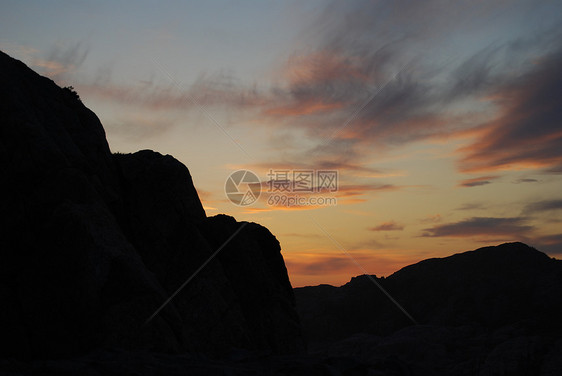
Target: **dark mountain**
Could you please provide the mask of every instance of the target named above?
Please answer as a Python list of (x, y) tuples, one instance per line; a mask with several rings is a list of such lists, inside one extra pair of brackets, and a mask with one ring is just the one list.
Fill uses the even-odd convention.
[(309, 337), (313, 341), (344, 338), (356, 333), (369, 333), (384, 335), (413, 324), (379, 289), (369, 278), (373, 278), (389, 292), (419, 324), (446, 325), (476, 324), (492, 328), (524, 321), (537, 324), (553, 318), (560, 312), (562, 300), (562, 262), (550, 258), (543, 253), (520, 243), (509, 243), (494, 247), (488, 247), (443, 258), (428, 259), (406, 267), (386, 278), (365, 275), (352, 278), (350, 282), (338, 288), (327, 285), (295, 289), (298, 309)]
[[(386, 278), (365, 275), (356, 277), (341, 287), (325, 285), (295, 289), (298, 309), (311, 350), (324, 354), (352, 356), (370, 364), (378, 363), (392, 355), (402, 360), (414, 374), (521, 375), (556, 374), (549, 372), (562, 366), (562, 325), (559, 319), (562, 315), (562, 261), (556, 260), (522, 243), (509, 243), (494, 247), (488, 247), (443, 258), (429, 259), (406, 267)], [(417, 326), (379, 290), (371, 278), (382, 286), (417, 322)]]
[[(103, 128), (95, 114), (87, 109), (71, 89), (61, 89), (50, 80), (35, 73), (22, 63), (0, 52), (0, 168), (3, 176), (0, 191), (1, 228), (0, 247), (0, 347), (1, 355), (23, 359), (66, 357), (82, 354), (97, 348), (112, 347), (129, 351), (192, 352), (219, 355), (234, 348), (256, 351), (266, 354), (301, 353), (304, 348), (293, 294), (278, 242), (268, 230), (254, 223), (238, 222), (229, 216), (206, 217), (187, 168), (172, 157), (147, 150), (125, 155), (112, 155)], [(163, 310), (145, 325), (145, 321), (232, 235), (241, 228), (239, 232)]]

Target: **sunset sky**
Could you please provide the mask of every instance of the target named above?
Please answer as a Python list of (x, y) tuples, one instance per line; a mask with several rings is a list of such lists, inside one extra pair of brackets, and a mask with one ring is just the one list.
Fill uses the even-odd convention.
[[(522, 241), (556, 258), (562, 257), (562, 1), (214, 1), (197, 2), (115, 1), (0, 1), (0, 49), (63, 86), (74, 86), (85, 104), (97, 114), (105, 128), (112, 152), (132, 152), (147, 148), (175, 156), (189, 168), (208, 216), (223, 213), (265, 225), (279, 239), (293, 286), (327, 283), (339, 285), (362, 273), (387, 275), (413, 262), (509, 241)], [(335, 198), (337, 205), (281, 206), (267, 203), (274, 194), (297, 194), (293, 192), (268, 192), (268, 172), (338, 171), (337, 192), (297, 193), (306, 199)], [(235, 206), (226, 196), (224, 186), (230, 173), (242, 169), (253, 171), (263, 183), (260, 200), (249, 206)]]

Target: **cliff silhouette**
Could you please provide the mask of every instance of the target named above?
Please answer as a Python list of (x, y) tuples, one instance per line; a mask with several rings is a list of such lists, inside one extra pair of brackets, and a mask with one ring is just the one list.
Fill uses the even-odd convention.
[[(226, 375), (558, 375), (562, 366), (562, 262), (521, 243), (504, 244), (410, 265), (388, 277), (358, 276), (342, 287), (325, 285), (292, 289), (277, 239), (264, 227), (222, 215), (207, 218), (187, 168), (171, 156), (145, 150), (130, 154), (111, 154), (100, 119), (82, 103), (73, 88), (61, 88), (0, 51), (0, 170), (4, 176), (0, 188), (0, 371), (6, 374), (53, 375), (68, 374), (87, 375)], [(381, 292), (373, 278), (417, 321), (415, 325)]]
[[(1, 190), (2, 223), (0, 276), (0, 346), (2, 354), (25, 359), (71, 356), (106, 347), (174, 353), (191, 351), (218, 355), (232, 348), (255, 350), (268, 354), (299, 353), (304, 349), (293, 293), (277, 240), (267, 229), (254, 223), (241, 223), (226, 215), (206, 216), (187, 168), (172, 157), (147, 150), (131, 154), (111, 154), (101, 122), (69, 88), (61, 89), (52, 81), (35, 73), (20, 62), (0, 52), (0, 169), (3, 175)], [(242, 229), (163, 310), (145, 325), (146, 320), (243, 224)]]

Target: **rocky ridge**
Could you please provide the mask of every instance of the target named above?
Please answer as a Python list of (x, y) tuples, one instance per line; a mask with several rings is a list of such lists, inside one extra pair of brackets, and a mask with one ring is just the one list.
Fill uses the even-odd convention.
[[(272, 354), (301, 353), (304, 348), (292, 290), (277, 240), (265, 227), (252, 223), (238, 222), (227, 216), (206, 217), (187, 168), (172, 157), (147, 150), (125, 155), (111, 153), (100, 121), (71, 90), (58, 87), (54, 82), (37, 74), (20, 62), (0, 52), (0, 168), (3, 173), (1, 196), (2, 223), (0, 277), (0, 346), (2, 354), (25, 359), (75, 356), (101, 347), (176, 353), (189, 351), (216, 355), (237, 348)], [(144, 321), (241, 226), (241, 230), (207, 266), (149, 323)]]

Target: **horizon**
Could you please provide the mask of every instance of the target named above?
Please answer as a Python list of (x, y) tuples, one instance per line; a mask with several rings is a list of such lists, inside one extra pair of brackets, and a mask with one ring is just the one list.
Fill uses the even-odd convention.
[[(0, 18), (0, 49), (63, 87), (73, 86), (86, 106), (100, 118), (112, 152), (130, 153), (146, 148), (174, 156), (188, 167), (208, 217), (221, 213), (266, 226), (279, 241), (293, 287), (327, 284), (338, 286), (363, 273), (386, 276), (422, 260), (518, 240), (556, 259), (562, 254), (562, 110), (559, 104), (562, 90), (562, 3), (549, 0), (537, 5), (530, 1), (497, 2), (415, 3), (364, 0), (344, 3), (322, 1), (273, 3), (219, 2), (158, 7), (146, 1), (129, 8), (120, 3), (80, 4), (61, 2), (3, 2)], [(257, 180), (231, 180), (240, 192), (253, 193), (247, 206), (228, 186), (229, 177), (238, 169), (255, 172)], [(299, 197), (305, 201), (289, 206), (278, 205)]]

